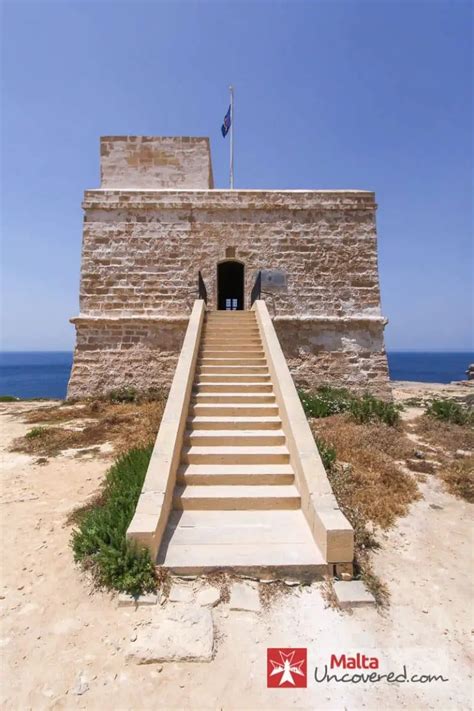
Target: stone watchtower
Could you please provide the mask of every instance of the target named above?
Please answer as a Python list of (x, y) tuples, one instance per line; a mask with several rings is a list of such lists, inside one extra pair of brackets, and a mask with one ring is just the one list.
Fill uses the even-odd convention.
[(88, 396), (130, 384), (139, 390), (170, 385), (194, 299), (198, 298), (198, 276), (207, 293), (207, 309), (250, 309), (254, 285), (266, 301), (291, 372), (298, 385), (312, 387), (326, 383), (387, 397), (390, 391), (383, 333), (385, 322), (380, 309), (374, 193), (365, 191), (269, 190), (214, 190), (208, 138), (116, 136), (101, 138), (101, 188), (85, 192), (79, 316), (72, 319), (78, 333), (68, 397)]

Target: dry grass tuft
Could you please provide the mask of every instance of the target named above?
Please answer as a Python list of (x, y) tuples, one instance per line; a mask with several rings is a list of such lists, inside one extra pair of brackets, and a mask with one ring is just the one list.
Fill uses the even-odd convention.
[(435, 474), (436, 470), (435, 464), (431, 461), (427, 461), (422, 459), (406, 459), (406, 466), (413, 472), (424, 474)]
[(172, 577), (168, 570), (162, 567), (158, 566), (155, 569), (155, 574), (157, 583), (157, 587), (160, 591), (162, 595), (162, 600), (167, 600), (172, 586)]
[[(379, 610), (388, 607), (389, 597), (388, 587), (374, 574), (369, 551), (380, 547), (374, 533), (374, 526), (387, 528), (394, 524), (397, 517), (406, 515), (409, 505), (420, 496), (415, 478), (402, 470), (399, 461), (415, 456), (415, 446), (407, 437), (402, 428), (390, 426), (382, 423), (356, 424), (345, 415), (336, 415), (323, 419), (311, 420), (310, 424), (316, 436), (335, 449), (337, 459), (335, 464), (328, 469), (328, 477), (339, 505), (354, 528), (355, 546), (354, 573), (356, 578), (361, 578), (374, 596)], [(338, 607), (332, 582), (326, 579), (322, 592), (329, 605)]]
[(260, 602), (263, 609), (269, 609), (277, 600), (290, 593), (292, 588), (279, 579), (274, 581), (265, 583), (259, 582), (258, 590)]
[(65, 522), (65, 526), (79, 526), (82, 520), (88, 512), (96, 508), (104, 506), (106, 500), (104, 488), (95, 494), (85, 503), (71, 511), (68, 515)]
[(470, 503), (474, 503), (474, 457), (470, 457), (459, 460), (455, 460), (448, 465), (440, 470), (439, 474), (445, 483), (449, 492), (456, 496), (465, 500)]
[[(34, 424), (44, 423), (40, 426), (35, 426), (23, 437), (16, 439), (13, 443), (12, 449), (30, 454), (49, 456), (55, 456), (65, 449), (94, 447), (109, 442), (113, 444), (115, 454), (123, 454), (132, 447), (144, 447), (155, 438), (163, 415), (165, 400), (149, 402), (124, 404), (95, 401), (69, 406), (56, 406), (26, 413), (26, 422)], [(54, 423), (73, 423), (74, 427), (58, 427)]]
[[(342, 612), (343, 610), (340, 605), (335, 591), (334, 584), (334, 579), (331, 575), (326, 575), (323, 580), (321, 587), (321, 593), (323, 598), (326, 602), (328, 607), (338, 610)], [(351, 610), (347, 608), (346, 612), (350, 614)]]
[(474, 428), (467, 425), (459, 425), (436, 419), (425, 414), (415, 420), (412, 424), (412, 431), (421, 438), (433, 446), (438, 448), (446, 453), (453, 455), (458, 449), (467, 450), (474, 450)]
[(352, 422), (344, 416), (337, 415), (321, 420), (312, 420), (311, 424), (314, 432), (332, 445), (336, 450), (338, 461), (349, 463), (344, 466), (336, 465), (328, 475), (340, 506), (355, 528), (356, 542), (365, 547), (371, 547), (372, 541), (366, 529), (366, 524), (369, 520), (383, 528), (391, 526), (397, 517), (407, 514), (409, 504), (420, 497), (415, 479), (402, 471), (395, 461), (413, 455), (414, 446), (406, 437), (402, 430), (382, 424), (371, 424), (359, 425)]
[(237, 579), (228, 572), (222, 571), (215, 571), (202, 576), (201, 577), (211, 586), (220, 590), (220, 601), (227, 604), (230, 600), (232, 581)]
[(370, 556), (367, 551), (363, 551), (359, 550), (355, 562), (355, 572), (364, 582), (367, 588), (374, 596), (377, 608), (382, 610), (387, 608), (390, 600), (390, 593), (387, 586), (374, 572)]

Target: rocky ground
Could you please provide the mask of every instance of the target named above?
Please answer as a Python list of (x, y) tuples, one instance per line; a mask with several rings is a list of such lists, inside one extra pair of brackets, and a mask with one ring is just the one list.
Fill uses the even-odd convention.
[[(408, 514), (380, 537), (381, 547), (374, 557), (375, 571), (389, 588), (391, 599), (389, 609), (357, 608), (351, 612), (335, 610), (325, 602), (323, 583), (287, 588), (265, 608), (252, 581), (232, 582), (228, 596), (219, 581), (174, 581), (166, 602), (139, 606), (121, 605), (119, 597), (92, 590), (89, 581), (72, 562), (67, 515), (95, 493), (111, 460), (111, 447), (105, 444), (78, 457), (72, 448), (44, 461), (36, 455), (9, 451), (13, 440), (32, 428), (23, 418), (31, 403), (0, 404), (2, 424), (0, 438), (2, 481), (1, 495), (2, 577), (0, 586), (2, 667), (1, 704), (4, 709), (322, 709), (471, 709), (471, 677), (472, 661), (470, 604), (472, 599), (472, 506), (448, 493), (439, 477), (427, 476), (418, 481), (422, 497), (410, 506)], [(408, 674), (441, 674), (449, 680), (423, 683), (317, 683), (313, 677), (315, 665), (321, 672), (332, 654), (357, 653), (378, 657), (381, 673), (401, 673), (405, 664)], [(267, 647), (308, 647), (308, 687), (304, 689), (266, 689), (266, 653)], [(403, 417), (414, 419), (423, 411), (416, 399), (432, 393), (434, 387), (404, 383), (396, 385), (395, 398), (411, 402)], [(201, 661), (150, 662), (156, 655), (157, 644), (170, 658), (177, 653), (200, 657)], [(437, 386), (439, 392), (456, 396), (462, 386)]]

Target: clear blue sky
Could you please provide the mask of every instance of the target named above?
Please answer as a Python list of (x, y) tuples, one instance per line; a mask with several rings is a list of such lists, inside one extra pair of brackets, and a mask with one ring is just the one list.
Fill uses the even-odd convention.
[(228, 144), (219, 133), (228, 102), (227, 84), (236, 86), (236, 188), (278, 188), (365, 189), (376, 190), (383, 313), (391, 320), (385, 335), (388, 349), (472, 349), (472, 164), (472, 4), (467, 0), (379, 0), (197, 1), (95, 1), (3, 2), (2, 248), (3, 349), (71, 349), (75, 333), (67, 318), (78, 313), (82, 190), (99, 186), (99, 136), (113, 134), (210, 135), (217, 187), (227, 187)]

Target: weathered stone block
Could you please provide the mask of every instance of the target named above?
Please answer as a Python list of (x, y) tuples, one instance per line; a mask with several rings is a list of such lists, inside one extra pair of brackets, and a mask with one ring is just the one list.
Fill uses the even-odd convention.
[(153, 610), (152, 620), (149, 625), (140, 627), (137, 631), (137, 638), (130, 646), (127, 658), (140, 664), (147, 664), (155, 662), (188, 661), (212, 661), (214, 646), (214, 635), (211, 611), (207, 608), (180, 604), (173, 605), (169, 604), (163, 607), (159, 606)]
[(371, 606), (375, 605), (375, 598), (367, 589), (362, 581), (356, 581), (334, 581), (334, 588), (339, 605), (344, 608), (367, 606)]

